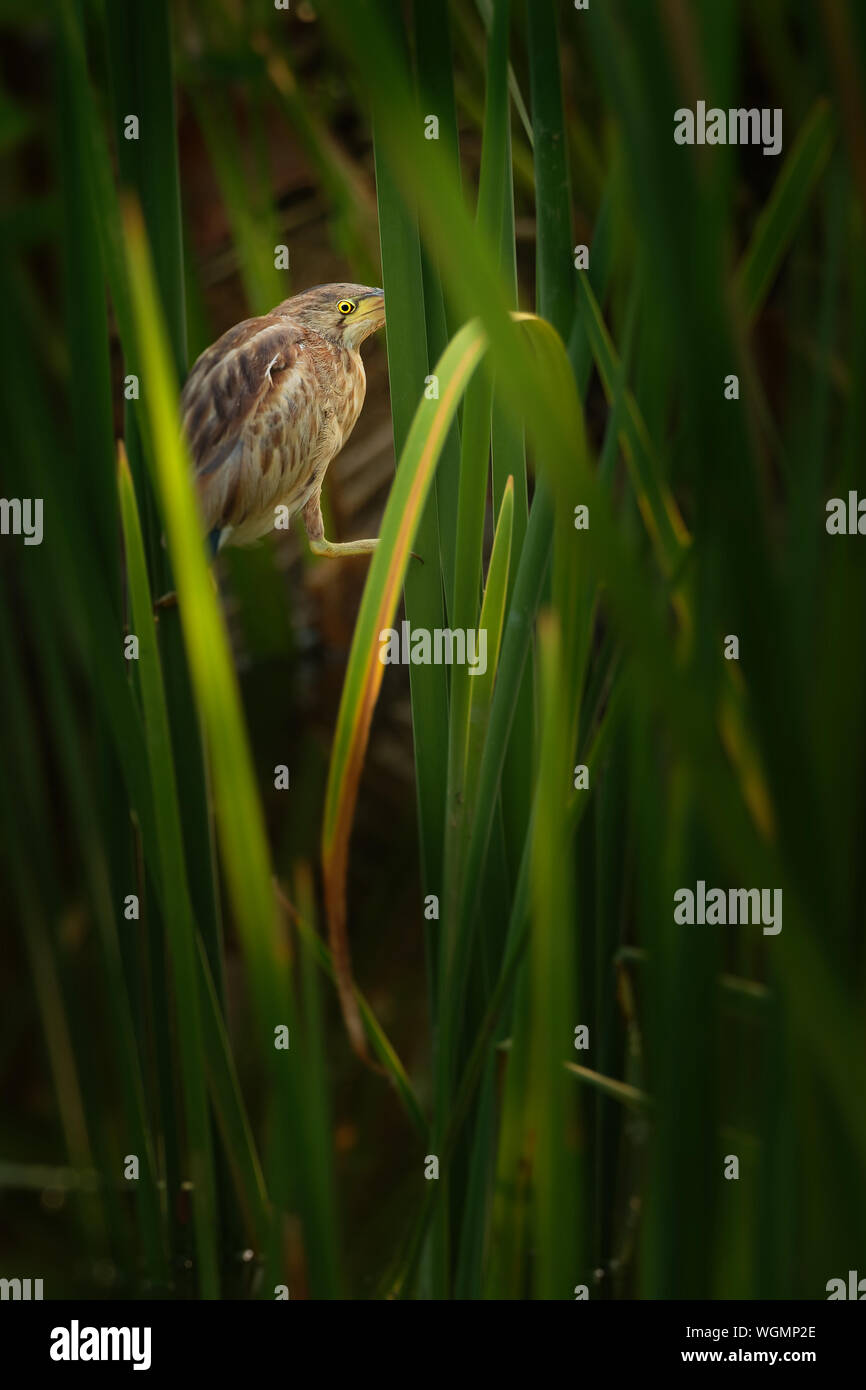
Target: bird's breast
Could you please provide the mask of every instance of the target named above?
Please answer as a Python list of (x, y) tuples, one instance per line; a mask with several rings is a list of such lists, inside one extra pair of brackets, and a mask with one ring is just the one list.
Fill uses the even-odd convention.
[(362, 359), (357, 351), (334, 347), (330, 355), (330, 359), (324, 363), (324, 378), (319, 398), (321, 403), (323, 424), (326, 428), (339, 431), (341, 435), (339, 448), (352, 431), (362, 408), (366, 389), (366, 379)]
[(315, 368), (318, 379), (318, 389), (315, 394), (315, 416), (310, 443), (310, 473), (320, 479), (331, 460), (341, 449), (353, 430), (362, 409), (366, 387), (366, 379), (362, 360), (356, 351), (328, 345), (328, 353), (316, 353)]

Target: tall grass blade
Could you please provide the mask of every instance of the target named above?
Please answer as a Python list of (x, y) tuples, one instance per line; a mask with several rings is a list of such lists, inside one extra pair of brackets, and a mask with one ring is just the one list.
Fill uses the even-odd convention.
[(174, 996), (178, 1004), (176, 1024), (181, 1065), (186, 1134), (200, 1286), (203, 1298), (218, 1298), (215, 1187), (207, 1095), (201, 1061), (204, 1054), (194, 920), (185, 869), (182, 834), (168, 720), (143, 543), (129, 467), (122, 446), (119, 453), (118, 480), (134, 631), (138, 640), (142, 698), (153, 787), (164, 908), (173, 972)]

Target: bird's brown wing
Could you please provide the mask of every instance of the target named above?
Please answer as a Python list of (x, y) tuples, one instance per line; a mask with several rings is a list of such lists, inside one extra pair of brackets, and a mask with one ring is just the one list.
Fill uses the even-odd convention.
[(283, 317), (265, 316), (244, 321), (231, 329), (197, 359), (181, 395), (182, 422), (194, 465), (203, 520), (207, 531), (240, 526), (265, 510), (291, 486), (292, 475), (301, 471), (311, 427), (316, 383), (305, 340), (305, 329)]

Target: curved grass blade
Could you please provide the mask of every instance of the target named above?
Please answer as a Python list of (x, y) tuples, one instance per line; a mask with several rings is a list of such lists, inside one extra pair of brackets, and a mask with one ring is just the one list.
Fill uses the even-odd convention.
[[(420, 402), (403, 452), (382, 523), (381, 542), (373, 557), (355, 630), (333, 744), (322, 835), (322, 854), (330, 941), (344, 1017), (354, 1049), (363, 1060), (369, 1060), (354, 995), (346, 925), (345, 889), (351, 826), (370, 725), (384, 670), (376, 644), (380, 633), (391, 626), (416, 525), (427, 495), (446, 433), (464, 389), (486, 348), (487, 338), (480, 324), (474, 320), (458, 332), (435, 368), (440, 384), (440, 399)], [(554, 490), (569, 499), (575, 439), (582, 440), (584, 432), (572, 375), (563, 345), (550, 325), (532, 315), (510, 315), (531, 333), (534, 363), (557, 401), (563, 433), (555, 448), (548, 447), (542, 458)], [(563, 562), (556, 592), (567, 588), (569, 567)], [(568, 556), (560, 524), (558, 552)], [(560, 518), (568, 514), (567, 500), (559, 508)]]
[(435, 368), (439, 384), (439, 400), (421, 400), (410, 428), (380, 529), (380, 543), (373, 557), (355, 629), (333, 743), (322, 834), (322, 854), (329, 935), (339, 997), (351, 1043), (358, 1056), (369, 1061), (365, 1036), (354, 993), (346, 926), (345, 886), (350, 832), (369, 729), (384, 671), (379, 644), (379, 632), (390, 627), (395, 613), (415, 531), (429, 492), (435, 467), (463, 391), (483, 354), (486, 339), (479, 324), (469, 323), (456, 335)]
[(272, 962), (276, 925), (269, 857), (262, 812), (242, 716), (238, 686), (205, 557), (185, 445), (178, 428), (177, 397), (140, 213), (134, 204), (125, 205), (125, 228), (130, 286), (147, 389), (143, 392), (151, 441), (151, 456), (162, 501), (167, 537), (176, 583), (179, 609), (197, 701), (211, 753), (216, 807), (225, 868), (236, 920), (251, 967), (253, 988), (260, 1024), (272, 1014)]

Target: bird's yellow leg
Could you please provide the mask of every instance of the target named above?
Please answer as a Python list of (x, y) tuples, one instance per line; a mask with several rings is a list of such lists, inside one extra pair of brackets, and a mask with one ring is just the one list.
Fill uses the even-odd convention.
[(368, 554), (378, 546), (378, 538), (362, 539), (339, 543), (329, 542), (324, 535), (324, 528), (320, 505), (320, 494), (316, 493), (308, 502), (303, 509), (302, 515), (311, 551), (317, 555), (337, 557), (351, 555)]

